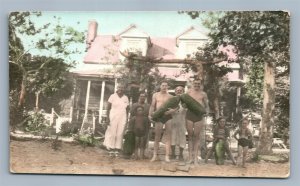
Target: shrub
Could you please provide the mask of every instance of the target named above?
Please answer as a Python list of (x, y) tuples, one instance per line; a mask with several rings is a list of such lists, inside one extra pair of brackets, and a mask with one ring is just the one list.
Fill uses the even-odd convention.
[(68, 121), (66, 121), (62, 123), (60, 129), (61, 130), (60, 133), (61, 136), (71, 136), (72, 134), (76, 134), (78, 132), (78, 128), (77, 125)]
[(79, 142), (79, 144), (83, 145), (84, 147), (89, 146), (93, 147), (97, 145), (98, 143), (98, 142), (94, 137), (94, 135), (82, 134), (78, 134), (80, 135), (76, 135), (74, 138), (75, 140)]
[(32, 113), (34, 114), (28, 114), (26, 118), (24, 123), (25, 129), (25, 131), (30, 132), (39, 132), (43, 131), (48, 128), (49, 124), (47, 120), (45, 119), (43, 114), (36, 112)]
[(92, 133), (91, 129), (86, 129), (88, 130), (83, 131), (80, 133), (73, 136), (73, 138), (77, 141), (82, 145), (85, 147), (87, 146), (91, 146), (93, 147), (99, 144), (99, 141), (95, 138), (93, 133)]

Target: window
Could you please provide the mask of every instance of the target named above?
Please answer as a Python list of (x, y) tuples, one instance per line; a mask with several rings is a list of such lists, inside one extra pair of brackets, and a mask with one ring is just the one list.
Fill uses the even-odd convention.
[[(125, 52), (126, 51), (132, 53), (140, 54), (144, 56), (146, 55), (147, 49), (147, 40), (143, 38), (122, 38), (121, 47), (121, 51)], [(124, 60), (124, 57), (121, 56), (121, 60)]]
[(199, 45), (199, 43), (192, 42), (188, 42), (187, 44), (186, 42), (185, 51), (186, 55), (191, 55), (191, 56), (195, 54), (197, 51), (197, 49)]
[(198, 47), (202, 46), (204, 43), (203, 41), (197, 40), (182, 40), (179, 42), (179, 46), (178, 57), (182, 58), (193, 57), (196, 53), (198, 51)]

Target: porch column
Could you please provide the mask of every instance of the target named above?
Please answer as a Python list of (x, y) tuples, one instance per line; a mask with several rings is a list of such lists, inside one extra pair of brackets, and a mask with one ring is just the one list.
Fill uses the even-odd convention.
[(105, 89), (105, 81), (102, 81), (101, 94), (100, 99), (99, 114), (99, 123), (101, 123), (103, 112), (104, 97)]
[(75, 104), (75, 100), (77, 88), (77, 79), (74, 79), (73, 81), (74, 85), (73, 92), (71, 97), (71, 101), (70, 114), (69, 120), (70, 124), (72, 122), (74, 117), (73, 118), (74, 112), (74, 107), (76, 108)]
[(117, 89), (118, 81), (117, 83), (117, 78), (115, 78), (115, 80), (114, 93), (115, 93)]
[(80, 131), (82, 132), (83, 126), (84, 126), (84, 122), (85, 122), (87, 118), (88, 106), (89, 102), (90, 90), (91, 82), (89, 79), (87, 86), (86, 100), (85, 105), (85, 111), (84, 116), (81, 127)]
[(238, 111), (239, 105), (241, 93), (241, 88), (239, 85), (237, 88), (237, 92), (236, 105), (236, 114)]
[(73, 114), (73, 107), (71, 105), (70, 110), (69, 122), (71, 123), (72, 122)]

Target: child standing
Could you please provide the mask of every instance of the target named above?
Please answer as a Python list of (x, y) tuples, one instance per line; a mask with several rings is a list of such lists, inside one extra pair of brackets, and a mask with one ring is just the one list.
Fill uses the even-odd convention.
[(228, 140), (230, 133), (229, 129), (225, 126), (226, 124), (226, 119), (222, 117), (220, 118), (219, 118), (217, 122), (217, 126), (214, 128), (213, 135), (214, 139), (212, 147), (207, 154), (206, 158), (205, 159), (206, 164), (208, 159), (215, 150), (217, 142), (220, 140), (224, 140), (225, 143), (224, 144), (225, 151), (232, 161), (233, 164), (236, 165), (236, 163), (233, 157), (229, 147)]
[[(252, 139), (252, 134), (249, 128), (248, 127), (249, 121), (246, 119), (244, 119), (243, 118), (241, 127), (234, 133), (234, 137), (238, 142), (238, 154), (237, 159), (239, 160), (242, 154), (242, 167), (246, 168), (245, 163), (247, 154), (249, 146), (251, 145)], [(237, 138), (237, 133), (239, 136), (239, 138)]]
[(144, 154), (147, 142), (150, 122), (149, 123), (148, 117), (145, 116), (144, 111), (144, 107), (142, 106), (137, 106), (136, 111), (136, 115), (132, 117), (130, 121), (129, 122), (129, 131), (133, 131), (133, 132), (135, 136), (135, 159), (144, 159), (145, 157), (145, 155)]

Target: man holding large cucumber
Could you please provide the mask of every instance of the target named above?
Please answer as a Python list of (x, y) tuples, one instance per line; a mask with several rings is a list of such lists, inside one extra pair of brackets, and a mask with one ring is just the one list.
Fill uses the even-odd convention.
[[(194, 164), (198, 165), (198, 155), (200, 139), (200, 133), (202, 129), (203, 126), (205, 125), (204, 116), (203, 114), (193, 112), (190, 108), (187, 112), (186, 115), (186, 127), (188, 134), (188, 142), (189, 158), (188, 162), (190, 163), (194, 162)], [(193, 98), (196, 102), (202, 105), (205, 109), (206, 113), (209, 113), (208, 99), (207, 95), (203, 90), (203, 86), (200, 79), (195, 79), (193, 82), (193, 87), (189, 90), (187, 94)]]
[[(159, 144), (161, 136), (163, 129), (163, 125), (165, 125), (165, 129), (166, 145), (165, 144), (166, 149), (165, 160), (166, 162), (170, 162), (169, 155), (170, 155), (171, 137), (171, 121), (172, 117), (171, 113), (173, 113), (172, 108), (171, 108), (164, 112), (162, 116), (155, 120), (154, 125), (155, 123), (155, 136), (154, 147), (153, 156), (151, 160), (151, 161), (155, 161), (158, 160), (158, 154)], [(160, 91), (155, 93), (154, 94), (152, 100), (149, 111), (149, 117), (150, 121), (153, 121), (152, 117), (154, 112), (161, 108), (169, 99), (173, 97), (172, 95), (168, 93), (168, 83), (165, 81), (163, 81), (160, 86)]]

